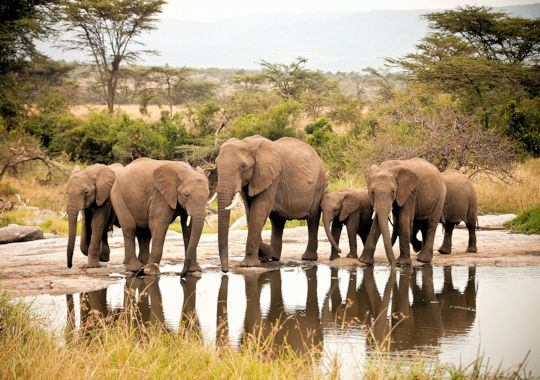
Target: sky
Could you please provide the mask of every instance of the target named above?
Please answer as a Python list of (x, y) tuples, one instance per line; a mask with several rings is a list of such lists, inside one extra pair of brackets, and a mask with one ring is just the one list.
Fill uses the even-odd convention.
[(263, 1), (258, 0), (168, 0), (168, 4), (164, 6), (162, 18), (202, 22), (206, 21), (210, 22), (231, 17), (258, 14), (281, 13), (297, 13), (329, 11), (348, 12), (355, 12), (373, 10), (435, 9), (454, 8), (458, 6), (469, 5), (490, 6), (494, 7), (538, 3), (538, 0), (375, 0), (368, 1), (364, 0), (270, 0)]

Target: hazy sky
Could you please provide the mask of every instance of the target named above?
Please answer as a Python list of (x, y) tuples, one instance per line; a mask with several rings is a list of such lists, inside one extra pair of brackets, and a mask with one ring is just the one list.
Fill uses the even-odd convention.
[(383, 9), (387, 10), (392, 9), (398, 10), (409, 9), (431, 9), (452, 8), (462, 5), (473, 5), (502, 6), (538, 3), (538, 0), (373, 0), (369, 1), (361, 0), (272, 0), (168, 0), (168, 4), (164, 7), (163, 18), (171, 18), (195, 21), (212, 21), (233, 16), (266, 13), (280, 13), (284, 12), (295, 13), (326, 11), (346, 11), (350, 12)]

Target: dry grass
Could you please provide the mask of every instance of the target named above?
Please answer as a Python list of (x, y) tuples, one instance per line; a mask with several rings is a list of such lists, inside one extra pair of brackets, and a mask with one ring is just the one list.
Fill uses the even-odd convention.
[(514, 169), (513, 174), (516, 180), (511, 183), (504, 183), (500, 181), (490, 181), (486, 178), (482, 178), (474, 183), (478, 198), (479, 211), (483, 213), (489, 213), (493, 212), (502, 213), (519, 213), (532, 208), (540, 204), (540, 158), (530, 159), (520, 164)]
[[(142, 114), (140, 111), (140, 106), (136, 104), (121, 104), (119, 105), (115, 105), (115, 112), (120, 114), (124, 112), (131, 118), (141, 118), (148, 121), (154, 121), (159, 120), (162, 111), (169, 111), (169, 106), (148, 105), (147, 110), (147, 114)], [(70, 107), (70, 112), (78, 118), (85, 119), (93, 112), (99, 112), (107, 109), (107, 105), (93, 104), (86, 104), (84, 105), (77, 105)], [(188, 109), (183, 105), (173, 105), (173, 113), (180, 112), (184, 112)]]

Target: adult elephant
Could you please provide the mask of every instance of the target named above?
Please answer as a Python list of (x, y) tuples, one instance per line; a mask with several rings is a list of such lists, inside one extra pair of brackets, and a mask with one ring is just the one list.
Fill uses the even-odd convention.
[[(283, 230), (286, 220), (297, 219), (307, 219), (309, 236), (307, 248), (301, 259), (317, 260), (317, 235), (320, 216), (320, 202), (325, 190), (325, 175), (323, 165), (317, 153), (307, 144), (293, 138), (285, 137), (273, 142), (259, 135), (255, 135), (239, 140), (235, 138), (230, 139), (221, 146), (216, 162), (218, 174), (217, 194), (218, 202), (218, 229), (219, 251), (223, 271), (228, 271), (228, 233), (230, 217), (230, 209), (235, 202), (230, 203), (234, 195), (236, 201), (241, 196), (244, 202), (248, 224), (248, 232), (245, 257), (240, 266), (260, 266), (259, 252), (263, 260), (279, 260), (281, 255)], [(269, 216), (272, 224), (271, 246), (261, 243), (261, 231)]]
[(375, 248), (378, 238), (382, 234), (387, 257), (391, 265), (395, 265), (396, 261), (393, 253), (387, 218), (392, 210), (399, 239), (400, 255), (396, 263), (402, 265), (407, 265), (411, 263), (410, 254), (410, 242), (413, 223), (420, 223), (424, 244), (416, 259), (427, 264), (432, 261), (435, 231), (441, 217), (445, 199), (446, 190), (442, 176), (438, 169), (432, 164), (421, 158), (414, 158), (407, 160), (392, 160), (383, 162), (380, 166), (373, 165), (369, 168), (366, 176), (368, 191), (374, 205), (374, 212), (378, 215), (373, 223), (360, 260), (365, 263), (372, 264)]
[[(208, 180), (201, 170), (194, 169), (187, 163), (175, 161), (163, 161), (146, 158), (141, 158), (132, 162), (119, 172), (111, 193), (112, 203), (122, 230), (124, 239), (125, 258), (124, 263), (128, 271), (137, 272), (142, 269), (145, 275), (160, 275), (159, 264), (161, 259), (167, 227), (180, 215), (185, 249), (185, 260), (181, 276), (183, 277), (189, 272), (202, 270), (196, 260), (196, 250), (204, 224), (206, 205), (209, 193)], [(139, 243), (139, 256), (135, 256), (135, 236)], [(148, 249), (152, 238), (151, 251)]]
[(67, 188), (67, 205), (68, 225), (67, 266), (71, 269), (77, 226), (78, 213), (82, 210), (80, 245), (81, 252), (88, 257), (87, 268), (100, 267), (100, 261), (108, 262), (110, 251), (107, 239), (107, 233), (113, 222), (114, 217), (110, 199), (110, 192), (116, 178), (116, 173), (124, 167), (120, 164), (115, 164), (108, 166), (100, 164), (94, 164), (81, 171), (77, 169), (73, 172), (68, 181)]
[(346, 257), (357, 258), (357, 246), (356, 235), (360, 236), (364, 245), (371, 227), (373, 208), (367, 189), (340, 189), (335, 191), (326, 191), (321, 202), (321, 208), (323, 215), (323, 222), (326, 234), (332, 246), (330, 260), (338, 259), (341, 252), (339, 248), (340, 235), (343, 225), (346, 225), (350, 249), (349, 253)]

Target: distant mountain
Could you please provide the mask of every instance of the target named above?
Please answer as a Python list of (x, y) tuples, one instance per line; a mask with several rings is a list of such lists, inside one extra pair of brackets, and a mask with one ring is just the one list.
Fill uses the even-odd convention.
[[(160, 51), (162, 55), (145, 57), (139, 64), (148, 65), (168, 65), (172, 66), (237, 68), (254, 69), (260, 67), (258, 63), (262, 59), (274, 63), (290, 63), (295, 57), (302, 56), (308, 58), (308, 68), (326, 71), (359, 71), (367, 66), (382, 67), (385, 57), (396, 57), (414, 51), (415, 45), (428, 31), (427, 24), (420, 16), (435, 10), (413, 10), (349, 12), (332, 12), (305, 14), (278, 14), (231, 18), (209, 23), (181, 21), (170, 15), (159, 23), (157, 30), (142, 39), (148, 48)], [(540, 3), (530, 5), (512, 6), (497, 8), (516, 16), (531, 18), (540, 18)], [(48, 55), (55, 59), (88, 61), (88, 57), (76, 52), (62, 52), (44, 44), (40, 47)]]

